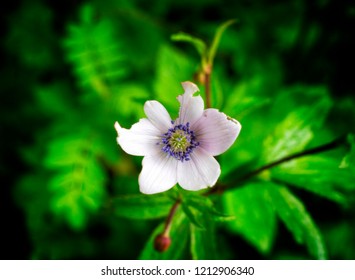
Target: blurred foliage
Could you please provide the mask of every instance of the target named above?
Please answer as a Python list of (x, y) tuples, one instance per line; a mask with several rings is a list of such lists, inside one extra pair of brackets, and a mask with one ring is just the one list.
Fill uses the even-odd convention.
[[(6, 190), (21, 210), (25, 224), (13, 226), (29, 244), (17, 250), (20, 258), (47, 259), (265, 259), (324, 259), (355, 259), (354, 229), (355, 225), (355, 149), (354, 126), (355, 90), (350, 66), (354, 58), (354, 39), (350, 37), (355, 18), (355, 6), (352, 2), (291, 0), (285, 1), (238, 1), (233, 3), (224, 1), (158, 1), (154, 4), (139, 0), (121, 0), (76, 2), (61, 8), (55, 3), (37, 0), (22, 2), (5, 11), (7, 28), (4, 37), (4, 73), (2, 77), (1, 128), (3, 137), (1, 170), (4, 174)], [(218, 157), (223, 172), (219, 181), (230, 186), (224, 193), (207, 196), (186, 192), (177, 187), (166, 193), (149, 196), (138, 194), (138, 175), (141, 168), (141, 159), (127, 155), (116, 145), (113, 123), (117, 120), (127, 128), (144, 116), (143, 105), (147, 99), (159, 100), (175, 118), (178, 112), (176, 96), (182, 93), (180, 82), (190, 80), (198, 83), (204, 98), (204, 87), (198, 74), (206, 61), (200, 55), (213, 59), (212, 88), (212, 105), (241, 122), (243, 128), (239, 137), (230, 150)], [(173, 242), (166, 253), (158, 253), (153, 247), (154, 238), (163, 230), (166, 217), (177, 198), (182, 202), (174, 217), (170, 236)], [(290, 155), (320, 146), (339, 138), (348, 140), (327, 151), (304, 155), (266, 169), (245, 181), (241, 179), (252, 171)], [(226, 29), (220, 25), (231, 19), (238, 20)], [(10, 211), (8, 220), (13, 219)]]
[(66, 56), (69, 62), (73, 65), (75, 74), (80, 85), (88, 90), (93, 89), (100, 95), (104, 96), (108, 96), (112, 87), (117, 84), (117, 81), (125, 75), (127, 70), (124, 64), (124, 55), (120, 52), (119, 41), (116, 39), (114, 26), (112, 20), (95, 20), (95, 12), (92, 6), (86, 5), (80, 11), (80, 24), (69, 25), (67, 38), (64, 41), (64, 46), (66, 50)]

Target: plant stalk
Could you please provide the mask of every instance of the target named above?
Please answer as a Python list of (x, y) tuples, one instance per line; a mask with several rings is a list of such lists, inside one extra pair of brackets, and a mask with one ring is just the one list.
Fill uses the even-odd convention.
[(206, 106), (207, 108), (211, 108), (211, 82), (212, 66), (210, 65), (206, 65), (208, 66), (204, 67), (204, 82), (205, 88)]
[(170, 231), (173, 218), (179, 205), (181, 204), (181, 200), (178, 199), (173, 205), (170, 210), (169, 214), (166, 220), (164, 229), (163, 234), (165, 236), (169, 236)]
[[(246, 174), (241, 177), (226, 183), (225, 184), (219, 183), (213, 188), (204, 195), (209, 195), (217, 193), (221, 195), (224, 191), (233, 189), (238, 187), (244, 182), (266, 170), (270, 169), (281, 164), (285, 162), (305, 156), (320, 153), (334, 149), (346, 143), (346, 137), (342, 136), (335, 140), (317, 147), (313, 148), (300, 152), (290, 155), (260, 167)], [(232, 173), (237, 171), (238, 170), (233, 170)]]

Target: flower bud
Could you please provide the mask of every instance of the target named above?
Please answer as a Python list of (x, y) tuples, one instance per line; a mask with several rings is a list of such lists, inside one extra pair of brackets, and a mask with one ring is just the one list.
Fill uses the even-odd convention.
[(163, 252), (167, 250), (169, 247), (171, 243), (171, 241), (170, 237), (163, 234), (158, 234), (160, 235), (157, 235), (154, 241), (154, 246), (155, 250), (159, 252)]

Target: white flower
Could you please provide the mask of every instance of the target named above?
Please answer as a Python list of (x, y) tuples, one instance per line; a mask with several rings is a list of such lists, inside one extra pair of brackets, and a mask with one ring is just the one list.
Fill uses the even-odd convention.
[(177, 98), (180, 103), (179, 116), (174, 122), (162, 104), (156, 101), (147, 101), (144, 106), (144, 110), (147, 117), (142, 119), (128, 130), (123, 128), (116, 121), (115, 126), (118, 134), (117, 141), (124, 151), (134, 156), (144, 156), (142, 163), (143, 167), (139, 177), (140, 192), (147, 194), (152, 194), (162, 192), (172, 188), (177, 182), (183, 189), (196, 191), (215, 184), (221, 172), (219, 164), (214, 157), (224, 152), (233, 144), (241, 129), (240, 123), (215, 109), (204, 109), (204, 103), (201, 96), (192, 96), (199, 88), (191, 82), (182, 82), (185, 93)]

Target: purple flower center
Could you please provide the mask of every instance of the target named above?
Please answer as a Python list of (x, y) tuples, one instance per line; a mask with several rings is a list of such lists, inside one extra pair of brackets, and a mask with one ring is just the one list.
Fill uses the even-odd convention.
[[(196, 140), (195, 133), (189, 128), (189, 122), (185, 123), (187, 124), (182, 124), (176, 125), (168, 130), (163, 136), (161, 143), (157, 144), (163, 144), (162, 151), (182, 162), (190, 160), (190, 156), (193, 151), (200, 144)], [(174, 121), (171, 122), (174, 124)]]

